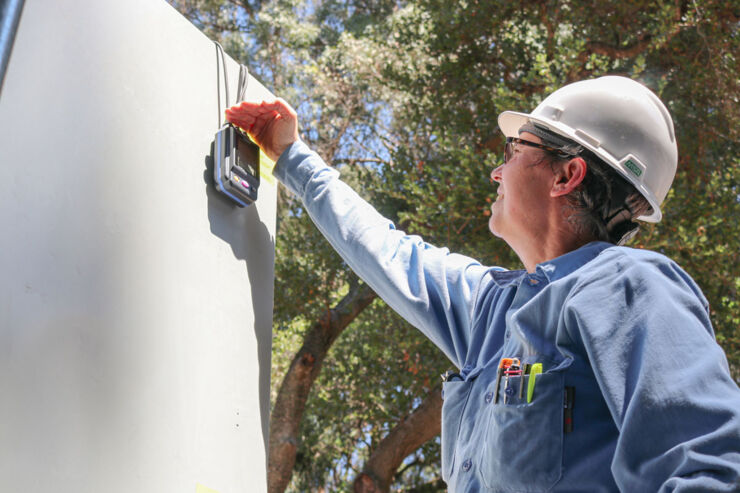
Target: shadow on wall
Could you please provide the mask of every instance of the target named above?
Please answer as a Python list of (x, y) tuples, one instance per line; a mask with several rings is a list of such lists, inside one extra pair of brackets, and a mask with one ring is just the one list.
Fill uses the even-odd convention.
[[(258, 346), (260, 414), (265, 453), (267, 454), (269, 428), (271, 348), (272, 331), (274, 242), (267, 228), (260, 219), (258, 208), (254, 205), (241, 209), (213, 186), (214, 146), (212, 141), (210, 155), (206, 155), (204, 177), (208, 208), (208, 216), (211, 233), (229, 244), (236, 259), (245, 262), (247, 273), (251, 288), (252, 307), (255, 320), (255, 335)], [(238, 220), (234, 221), (235, 212), (238, 212)], [(225, 221), (225, 216), (231, 219)]]

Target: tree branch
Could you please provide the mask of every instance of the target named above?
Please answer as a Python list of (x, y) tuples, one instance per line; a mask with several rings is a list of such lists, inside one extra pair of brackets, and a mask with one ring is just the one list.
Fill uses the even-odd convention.
[[(621, 59), (632, 58), (649, 49), (655, 38), (652, 34), (644, 33), (638, 37), (637, 41), (627, 46), (616, 46), (611, 44), (598, 41), (591, 41), (586, 44), (583, 51), (579, 54), (578, 58), (579, 62), (583, 65), (591, 54), (596, 54), (606, 56), (612, 59)], [(676, 8), (674, 19), (675, 22), (668, 32), (662, 38), (662, 43), (665, 44), (681, 31), (689, 27), (697, 27), (692, 24), (685, 24), (680, 22), (681, 16), (681, 5)]]
[(653, 39), (651, 35), (644, 35), (639, 37), (637, 41), (628, 46), (622, 47), (618, 47), (597, 41), (589, 42), (586, 44), (584, 52), (586, 55), (591, 53), (606, 56), (613, 59), (620, 59), (631, 58), (646, 50)]
[(268, 493), (282, 493), (289, 483), (295, 462), (297, 446), (299, 441), (298, 432), (309, 393), (329, 349), (339, 335), (377, 296), (371, 288), (362, 282), (351, 286), (349, 293), (334, 307), (317, 320), (305, 335), (303, 345), (295, 356), (282, 382), (271, 414), (268, 459)]
[(354, 493), (387, 493), (395, 473), (405, 458), (425, 443), (439, 434), (441, 429), (441, 410), (442, 406), (441, 389), (437, 388), (429, 392), (421, 404), (411, 413), (399, 422), (386, 436), (372, 453), (363, 470), (356, 478), (354, 482)]

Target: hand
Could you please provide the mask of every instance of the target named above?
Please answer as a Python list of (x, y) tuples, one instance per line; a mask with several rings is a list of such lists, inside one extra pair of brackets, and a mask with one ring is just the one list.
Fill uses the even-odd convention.
[(277, 161), (281, 154), (293, 143), (299, 139), (298, 132), (297, 115), (291, 106), (280, 97), (273, 101), (251, 102), (245, 101), (226, 110), (226, 119), (231, 123), (240, 127), (250, 135), (270, 159)]

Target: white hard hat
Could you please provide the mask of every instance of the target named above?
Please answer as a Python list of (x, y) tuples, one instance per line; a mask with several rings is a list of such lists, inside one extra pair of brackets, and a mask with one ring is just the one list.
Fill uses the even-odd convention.
[(660, 206), (666, 196), (674, 178), (677, 166), (677, 146), (672, 119), (667, 109), (657, 96), (645, 86), (628, 78), (616, 76), (606, 76), (601, 78), (576, 82), (563, 87), (552, 93), (529, 114), (509, 111), (502, 112), (498, 118), (499, 127), (507, 137), (518, 137), (519, 129), (528, 122), (536, 123), (587, 148), (627, 179), (648, 201), (653, 209), (652, 214), (637, 218), (649, 222), (658, 222), (662, 217)]

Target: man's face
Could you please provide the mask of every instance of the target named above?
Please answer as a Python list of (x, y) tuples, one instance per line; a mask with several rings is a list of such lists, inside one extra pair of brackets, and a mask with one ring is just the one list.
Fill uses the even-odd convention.
[[(548, 164), (538, 164), (547, 154), (543, 150), (523, 145), (514, 145), (513, 153), (507, 162), (492, 171), (491, 178), (498, 183), (497, 200), (492, 204), (489, 228), (494, 235), (500, 237), (512, 245), (522, 239), (537, 238), (542, 232), (542, 228), (546, 227), (546, 205), (550, 198), (550, 192), (554, 176)], [(541, 143), (541, 139), (533, 134), (525, 132), (520, 135), (521, 139), (535, 143)]]

